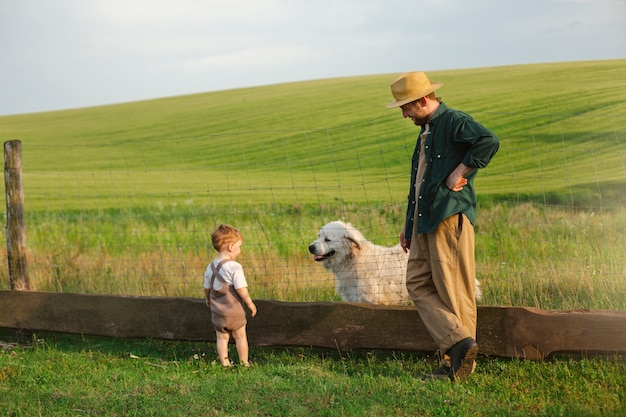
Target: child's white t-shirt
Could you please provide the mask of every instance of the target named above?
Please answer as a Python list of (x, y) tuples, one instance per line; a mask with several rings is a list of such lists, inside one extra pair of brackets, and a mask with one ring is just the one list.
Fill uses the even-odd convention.
[[(224, 278), (225, 282), (231, 285), (236, 289), (247, 287), (247, 282), (244, 273), (242, 265), (235, 261), (229, 261), (224, 263), (218, 273)], [(204, 288), (209, 290), (212, 275), (213, 273), (211, 266), (209, 264), (204, 274)], [(213, 284), (213, 289), (219, 291), (222, 287), (221, 281), (216, 277)], [(223, 259), (218, 258), (211, 263), (216, 267), (216, 268)]]

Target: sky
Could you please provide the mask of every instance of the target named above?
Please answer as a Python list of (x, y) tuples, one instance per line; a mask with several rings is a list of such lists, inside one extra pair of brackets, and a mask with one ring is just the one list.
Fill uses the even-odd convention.
[(522, 64), (626, 58), (626, 0), (218, 0), (0, 0), (0, 115), (17, 114), (85, 107), (246, 87), (328, 78), (389, 73), (394, 75), (413, 70), (431, 71)]

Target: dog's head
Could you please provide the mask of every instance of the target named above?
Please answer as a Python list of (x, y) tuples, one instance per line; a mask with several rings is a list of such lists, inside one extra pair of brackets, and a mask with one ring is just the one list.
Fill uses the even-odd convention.
[(353, 251), (361, 249), (362, 242), (365, 240), (362, 234), (349, 223), (345, 223), (340, 221), (334, 221), (327, 224), (320, 229), (318, 234), (318, 238), (310, 244), (308, 248), (310, 253), (314, 255), (314, 260), (318, 262), (324, 262), (324, 266), (329, 269), (334, 265), (341, 263), (344, 260), (353, 256)]

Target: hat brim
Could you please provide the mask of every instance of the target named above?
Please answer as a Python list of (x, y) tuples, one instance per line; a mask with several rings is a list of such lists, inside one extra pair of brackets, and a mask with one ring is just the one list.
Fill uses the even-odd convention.
[(387, 108), (395, 108), (414, 101), (426, 96), (435, 91), (443, 86), (443, 83), (437, 82), (431, 82), (431, 88), (427, 90), (424, 94), (416, 94), (399, 101), (394, 100), (386, 105)]

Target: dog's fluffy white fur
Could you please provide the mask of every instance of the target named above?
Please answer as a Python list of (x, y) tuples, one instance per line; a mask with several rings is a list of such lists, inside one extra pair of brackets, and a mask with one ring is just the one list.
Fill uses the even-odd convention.
[[(355, 228), (351, 224), (338, 221), (333, 221), (319, 229), (318, 238), (309, 245), (309, 252), (314, 255), (314, 260), (322, 263), (325, 268), (334, 274), (336, 291), (343, 301), (388, 305), (406, 304), (409, 300), (405, 282), (408, 254), (401, 248), (400, 244), (392, 247), (385, 247), (371, 243)], [(476, 280), (476, 298), (481, 299), (480, 283)]]

